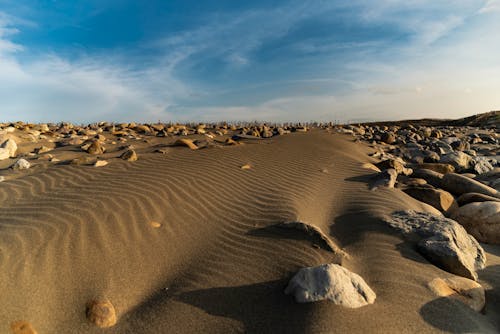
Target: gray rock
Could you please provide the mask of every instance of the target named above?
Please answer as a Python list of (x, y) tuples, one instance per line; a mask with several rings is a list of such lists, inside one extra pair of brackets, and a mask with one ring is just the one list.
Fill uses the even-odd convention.
[[(487, 173), (493, 170), (494, 168), (493, 164), (492, 164), (488, 158), (484, 157), (476, 157), (473, 159), (474, 171), (478, 174), (482, 174)], [(495, 159), (494, 163), (496, 166), (496, 161)]]
[(349, 308), (358, 308), (375, 302), (376, 295), (373, 291), (360, 276), (337, 264), (326, 264), (315, 267), (309, 267), (300, 269), (294, 277), (290, 281), (284, 293), (294, 295), (296, 301), (300, 303), (313, 302), (323, 300), (329, 300), (336, 304)]
[(452, 193), (457, 195), (461, 195), (465, 193), (469, 193), (474, 192), (483, 194), (495, 197), (499, 197), (498, 191), (482, 183), (465, 176), (459, 174), (453, 173), (448, 173), (443, 176), (441, 183), (442, 188)]
[(371, 181), (370, 188), (372, 190), (374, 190), (380, 187), (394, 188), (395, 183), (398, 175), (395, 169), (390, 168), (378, 173), (373, 177)]
[(418, 212), (410, 210), (395, 212), (386, 222), (392, 227), (400, 231), (411, 240), (416, 241), (418, 251), (432, 263), (445, 270), (460, 276), (476, 280), (477, 276), (476, 271), (485, 268), (486, 257), (483, 249), (473, 236), (469, 235), (465, 229), (454, 220), (428, 213)]
[(486, 201), (482, 202), (476, 202), (467, 204), (454, 211), (451, 217), (464, 226), (466, 230), (478, 240), (487, 243), (500, 244), (500, 202), (494, 201)]

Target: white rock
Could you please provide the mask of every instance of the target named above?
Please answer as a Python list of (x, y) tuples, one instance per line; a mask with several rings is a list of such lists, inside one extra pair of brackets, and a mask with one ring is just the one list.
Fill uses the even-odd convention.
[(358, 308), (375, 302), (376, 295), (373, 291), (360, 276), (337, 264), (326, 264), (315, 267), (309, 267), (300, 269), (294, 277), (290, 281), (284, 293), (294, 295), (296, 301), (302, 303), (318, 301), (327, 299), (339, 305), (349, 308)]
[(8, 149), (4, 148), (0, 148), (0, 160), (4, 160), (9, 158), (10, 157), (10, 153)]
[(14, 157), (16, 156), (17, 146), (16, 142), (11, 138), (9, 139), (8, 139), (1, 144), (0, 147), (1, 148), (7, 149), (9, 153), (9, 157)]
[(98, 160), (94, 163), (94, 167), (102, 167), (108, 165), (108, 162), (105, 160)]
[(451, 218), (457, 221), (464, 226), (466, 230), (478, 240), (482, 242), (500, 244), (500, 202), (494, 201), (486, 201), (482, 202), (475, 202), (467, 204), (459, 208), (452, 213)]
[(12, 169), (17, 170), (22, 170), (29, 169), (31, 166), (31, 164), (26, 160), (22, 158), (18, 160), (17, 160), (15, 164), (13, 166), (12, 164)]

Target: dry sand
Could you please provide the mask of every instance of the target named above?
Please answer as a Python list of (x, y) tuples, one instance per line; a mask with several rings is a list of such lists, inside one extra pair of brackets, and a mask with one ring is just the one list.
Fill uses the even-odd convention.
[[(362, 166), (376, 161), (368, 156), (373, 150), (349, 136), (316, 129), (306, 133), (299, 132), (241, 145), (192, 150), (186, 147), (168, 147), (164, 153), (154, 153), (162, 139), (133, 143), (140, 159), (132, 163), (119, 159), (118, 146), (107, 145), (108, 152), (100, 156), (111, 163), (99, 168), (88, 165), (56, 165), (41, 162), (27, 171), (2, 173), (8, 179), (0, 185), (0, 333), (10, 333), (11, 323), (26, 320), (39, 333), (340, 333), (495, 333), (500, 329), (500, 246), (486, 245), (488, 267), (479, 273), (479, 282), (487, 289), (485, 310), (481, 314), (456, 301), (436, 297), (426, 284), (435, 278), (452, 276), (427, 261), (380, 219), (397, 210), (437, 211), (397, 189), (369, 189), (366, 180), (373, 171)], [(322, 247), (304, 232), (277, 228), (278, 223), (300, 221), (315, 225), (349, 256), (341, 259), (343, 266), (359, 274), (377, 294), (376, 303), (357, 309), (342, 308), (327, 301), (299, 305), (283, 292), (290, 278), (299, 268), (340, 261), (337, 255)], [(113, 327), (101, 330), (86, 319), (86, 304), (93, 299), (107, 299), (115, 306), (117, 321)], [(62, 161), (85, 155), (71, 146), (58, 148), (50, 153)], [(19, 147), (29, 152), (32, 147)]]

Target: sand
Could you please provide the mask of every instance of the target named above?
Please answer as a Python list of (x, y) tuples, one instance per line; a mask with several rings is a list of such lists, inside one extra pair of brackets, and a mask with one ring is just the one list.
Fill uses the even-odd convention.
[[(248, 140), (242, 145), (212, 147), (194, 150), (180, 146), (169, 146), (176, 138), (154, 138), (148, 142), (138, 141), (133, 144), (139, 158), (132, 163), (119, 158), (118, 145), (106, 145), (107, 151), (100, 158), (109, 162), (107, 166), (56, 164), (40, 161), (27, 171), (4, 171), (7, 180), (0, 184), (0, 332), (9, 334), (12, 322), (26, 321), (39, 333), (414, 333), (493, 333), (500, 330), (500, 246), (485, 245), (488, 265), (479, 275), (479, 283), (486, 288), (486, 308), (479, 313), (456, 301), (436, 296), (426, 285), (435, 278), (452, 276), (424, 259), (416, 249), (381, 220), (396, 210), (437, 211), (433, 208), (412, 198), (397, 188), (370, 190), (366, 180), (375, 172), (363, 166), (378, 161), (368, 156), (373, 150), (366, 144), (354, 141), (352, 136), (314, 129), (257, 141)], [(377, 295), (376, 303), (357, 309), (347, 309), (325, 301), (306, 304), (297, 303), (283, 292), (289, 280), (299, 268), (333, 262), (338, 263), (363, 277)], [(98, 299), (109, 300), (116, 311), (117, 324), (106, 329), (97, 327), (86, 319), (86, 303)], [(348, 255), (340, 258), (326, 247), (319, 247), (310, 235), (300, 231), (276, 228), (277, 223), (297, 221), (313, 224), (326, 234), (336, 246)], [(86, 154), (69, 145), (49, 152), (63, 162)], [(31, 151), (33, 144), (27, 144), (19, 150)]]

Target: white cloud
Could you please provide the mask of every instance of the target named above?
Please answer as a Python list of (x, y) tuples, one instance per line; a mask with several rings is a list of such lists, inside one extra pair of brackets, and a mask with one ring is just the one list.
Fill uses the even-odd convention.
[(496, 0), (487, 0), (485, 4), (479, 9), (478, 13), (483, 14), (487, 13), (496, 12), (500, 11), (500, 1)]

